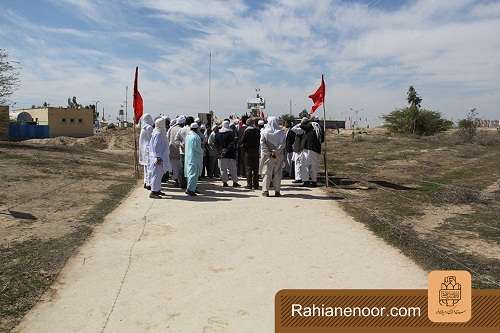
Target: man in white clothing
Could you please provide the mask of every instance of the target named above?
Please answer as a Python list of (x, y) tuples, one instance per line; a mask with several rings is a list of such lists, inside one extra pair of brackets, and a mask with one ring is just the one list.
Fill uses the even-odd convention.
[(169, 161), (169, 147), (166, 141), (165, 118), (159, 118), (155, 121), (155, 125), (149, 145), (149, 169), (151, 188), (150, 198), (160, 198), (161, 195), (166, 195), (161, 190), (161, 180), (166, 171), (170, 168)]
[(144, 174), (144, 186), (147, 190), (151, 190), (148, 168), (149, 168), (149, 152), (148, 148), (150, 140), (152, 135), (154, 123), (153, 119), (151, 115), (146, 113), (142, 115), (141, 122), (141, 131), (139, 137), (139, 164), (143, 166)]
[(175, 140), (177, 135), (179, 131), (183, 128), (186, 121), (186, 116), (179, 116), (174, 120), (175, 124), (170, 126), (166, 136), (167, 138), (167, 142), (169, 146), (169, 156), (170, 162), (172, 169), (172, 177), (175, 182), (175, 186), (179, 187), (180, 185), (181, 168), (180, 155), (180, 148), (177, 144)]

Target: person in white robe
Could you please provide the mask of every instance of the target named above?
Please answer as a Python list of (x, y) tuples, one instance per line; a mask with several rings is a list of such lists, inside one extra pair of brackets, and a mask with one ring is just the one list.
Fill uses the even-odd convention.
[(170, 162), (172, 169), (172, 177), (175, 182), (175, 186), (178, 187), (180, 186), (181, 174), (182, 169), (180, 159), (180, 148), (177, 144), (176, 139), (178, 133), (184, 126), (186, 120), (186, 116), (180, 116), (175, 119), (175, 125), (171, 125), (167, 133), (167, 142), (169, 146), (169, 156)]
[(149, 169), (151, 189), (150, 198), (160, 198), (161, 195), (166, 195), (161, 190), (161, 181), (164, 174), (170, 169), (169, 156), (169, 147), (166, 140), (165, 118), (159, 118), (155, 121), (155, 125), (149, 145)]
[(150, 139), (152, 135), (154, 123), (152, 116), (146, 113), (141, 117), (141, 129), (139, 137), (139, 164), (143, 166), (144, 174), (144, 188), (151, 190), (148, 167), (149, 169), (149, 152), (148, 148)]
[(186, 194), (192, 196), (196, 196), (198, 192), (197, 187), (198, 180), (202, 172), (203, 162), (203, 152), (201, 139), (198, 132), (199, 125), (194, 121), (190, 126), (190, 131), (187, 135), (185, 139), (185, 164), (184, 168), (187, 181), (187, 185)]
[(308, 121), (307, 118), (303, 118), (301, 122), (290, 129), (295, 132), (296, 136), (293, 146), (293, 151), (292, 160), (294, 161), (295, 175), (295, 179), (292, 183), (297, 184), (303, 183), (302, 177), (304, 173), (304, 165), (305, 154), (304, 150), (305, 136), (304, 138), (305, 131), (301, 127), (302, 122)]
[(175, 138), (175, 144), (179, 147), (181, 172), (180, 170), (180, 179), (179, 183), (181, 188), (186, 189), (187, 184), (186, 181), (186, 177), (184, 172), (185, 160), (185, 139), (187, 135), (190, 131), (190, 125), (194, 122), (194, 118), (191, 116), (187, 116), (184, 127), (179, 130)]
[(280, 189), (282, 175), (282, 171), (284, 159), (284, 154), (286, 133), (280, 128), (277, 117), (269, 117), (267, 126), (262, 131), (260, 140), (263, 182), (263, 191), (262, 195), (268, 197), (269, 195), (269, 190), (271, 182), (272, 182), (276, 197), (281, 196)]

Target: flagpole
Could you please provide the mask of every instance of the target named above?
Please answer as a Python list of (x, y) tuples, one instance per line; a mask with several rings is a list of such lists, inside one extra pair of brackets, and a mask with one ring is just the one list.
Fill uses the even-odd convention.
[[(134, 82), (134, 109), (133, 124), (133, 128), (134, 150), (134, 172), (136, 179), (139, 179), (140, 177), (139, 169), (138, 164), (138, 146), (137, 142), (136, 125), (136, 102), (135, 97), (136, 99), (137, 83), (138, 71), (138, 67), (136, 67)], [(127, 88), (127, 96), (126, 96), (128, 99), (128, 85)]]
[(323, 125), (324, 133), (323, 131), (324, 139), (324, 157), (325, 177), (325, 187), (328, 187), (329, 185), (328, 169), (327, 164), (327, 144), (326, 125), (326, 113), (324, 97), (323, 98), (323, 119), (324, 117)]
[(211, 65), (212, 59), (211, 50), (209, 53), (209, 77), (208, 94), (208, 113), (210, 113), (211, 109)]
[(137, 143), (136, 124), (136, 120), (135, 111), (134, 114), (133, 130), (134, 146), (134, 171), (136, 179), (139, 179), (140, 177), (138, 163), (138, 147)]

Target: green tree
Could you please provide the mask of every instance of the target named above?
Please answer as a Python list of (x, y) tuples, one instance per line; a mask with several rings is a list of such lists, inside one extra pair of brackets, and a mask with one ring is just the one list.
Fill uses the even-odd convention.
[(417, 119), (419, 116), (419, 112), (421, 105), (422, 99), (418, 94), (414, 87), (410, 86), (408, 91), (407, 94), (407, 100), (409, 104), (409, 108), (411, 112), (412, 120), (412, 127), (411, 131), (414, 135), (416, 132), (416, 123)]
[(420, 108), (421, 106), (422, 99), (418, 94), (413, 86), (410, 86), (408, 91), (407, 94), (407, 100), (410, 105), (410, 107)]
[(295, 118), (290, 114), (284, 114), (279, 117), (279, 118), (282, 124), (284, 125), (286, 121), (287, 122), (293, 125)]
[(309, 111), (308, 113), (307, 109), (303, 109), (299, 114), (299, 117), (300, 119), (305, 117), (308, 118), (309, 118)]
[(17, 69), (9, 59), (8, 52), (4, 49), (0, 49), (0, 104), (6, 104), (9, 98), (13, 93), (19, 84), (19, 73)]
[(416, 116), (414, 112), (410, 107), (399, 109), (397, 109), (382, 117), (385, 121), (384, 125), (391, 133), (424, 135), (432, 135), (449, 129), (453, 127), (453, 122), (443, 118), (440, 112), (431, 110), (420, 109)]
[(397, 109), (386, 115), (382, 116), (385, 122), (384, 125), (389, 131), (395, 133), (425, 135), (432, 135), (438, 132), (445, 131), (453, 127), (453, 122), (443, 118), (440, 112), (431, 110), (421, 109), (422, 98), (417, 93), (413, 86), (410, 86), (407, 95), (408, 107)]

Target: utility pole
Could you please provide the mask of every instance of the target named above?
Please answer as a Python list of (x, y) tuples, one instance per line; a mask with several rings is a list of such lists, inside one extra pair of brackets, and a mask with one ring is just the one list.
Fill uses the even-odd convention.
[(209, 53), (209, 76), (208, 93), (208, 113), (210, 113), (211, 109), (211, 61), (212, 57), (211, 54), (211, 50)]
[(289, 114), (292, 115), (292, 99), (290, 96), (289, 105)]
[(126, 87), (126, 92), (125, 109), (125, 121), (127, 124), (128, 127), (128, 84)]

